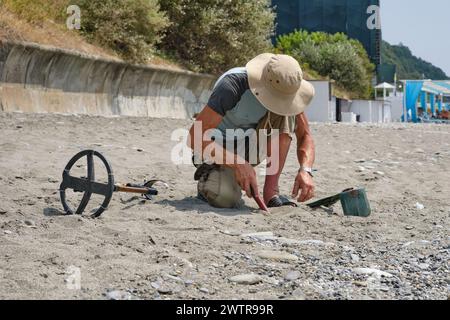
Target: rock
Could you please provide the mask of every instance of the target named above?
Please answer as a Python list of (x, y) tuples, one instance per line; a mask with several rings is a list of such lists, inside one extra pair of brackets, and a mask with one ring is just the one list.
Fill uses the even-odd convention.
[(292, 292), (292, 297), (296, 299), (297, 300), (306, 300), (306, 297), (303, 291), (299, 288), (298, 288)]
[(406, 226), (405, 229), (408, 230), (412, 230), (416, 227), (412, 226)]
[(298, 261), (298, 257), (289, 253), (280, 251), (260, 251), (255, 254), (260, 258), (270, 260), (285, 262), (294, 262)]
[(416, 204), (416, 208), (419, 210), (424, 210), (425, 206), (422, 204), (418, 202)]
[(368, 283), (364, 281), (355, 281), (352, 283), (356, 286), (361, 287), (367, 287)]
[(262, 278), (258, 275), (254, 274), (240, 274), (242, 275), (237, 275), (229, 278), (229, 281), (239, 284), (246, 285), (254, 285), (262, 282)]
[(48, 180), (48, 182), (53, 183), (57, 183), (60, 181), (58, 179), (51, 177), (49, 177)]
[(194, 281), (192, 280), (185, 280), (184, 283), (186, 287), (190, 286), (194, 284)]
[(11, 235), (13, 232), (9, 230), (4, 230), (4, 234), (9, 235)]
[(159, 289), (160, 288), (160, 284), (157, 282), (152, 282), (150, 283), (151, 287), (153, 287), (155, 289)]
[(351, 255), (351, 260), (354, 262), (358, 262), (360, 261), (360, 257), (356, 254), (351, 254), (350, 257)]
[(381, 171), (377, 171), (373, 173), (380, 176), (384, 176), (385, 174), (385, 173)]
[(304, 245), (315, 245), (319, 246), (324, 245), (335, 245), (332, 243), (326, 243), (320, 240), (302, 240), (297, 242), (299, 243), (297, 244)]
[(226, 235), (233, 236), (239, 236), (240, 234), (240, 233), (232, 231), (226, 230), (220, 230), (219, 232)]
[(208, 294), (210, 293), (208, 289), (203, 287), (198, 290), (203, 293)]
[(422, 263), (418, 264), (418, 267), (422, 270), (428, 270), (430, 267), (430, 265), (426, 263)]
[(263, 241), (268, 239), (271, 240), (275, 238), (276, 238), (273, 233), (274, 232), (260, 232), (258, 233), (254, 233), (242, 234), (241, 237), (246, 238), (252, 238), (257, 240), (261, 240)]
[(165, 295), (171, 295), (173, 294), (173, 290), (171, 288), (165, 287), (161, 287), (157, 289), (158, 293)]
[(132, 296), (131, 293), (125, 291), (115, 290), (114, 291), (110, 291), (106, 293), (106, 298), (110, 300), (132, 300)]
[(378, 277), (387, 277), (385, 278), (393, 277), (393, 275), (389, 273), (377, 269), (369, 268), (356, 268), (352, 271), (358, 274), (366, 275), (370, 275)]
[(357, 172), (365, 172), (366, 170), (366, 168), (361, 166), (360, 165), (357, 169)]
[(288, 272), (285, 276), (285, 280), (290, 281), (294, 281), (300, 278), (300, 272), (296, 271), (292, 271)]
[(35, 226), (35, 222), (31, 220), (25, 220), (24, 223), (26, 226), (33, 227)]
[(3, 208), (0, 207), (0, 215), (5, 215), (7, 212), (7, 210)]

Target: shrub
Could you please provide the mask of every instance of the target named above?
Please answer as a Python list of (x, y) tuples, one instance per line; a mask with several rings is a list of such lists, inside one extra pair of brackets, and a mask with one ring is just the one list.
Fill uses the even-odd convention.
[(160, 0), (161, 10), (165, 11), (172, 24), (166, 31), (165, 36), (159, 47), (167, 53), (184, 62), (189, 67), (197, 71), (219, 73), (229, 68), (242, 65), (258, 54), (271, 49), (270, 38), (273, 34), (274, 24), (274, 14), (271, 8), (269, 0), (254, 0), (250, 1), (242, 0)]
[(66, 16), (66, 9), (69, 5), (70, 0), (55, 0), (51, 1), (47, 0), (1, 0), (0, 4), (3, 5), (11, 11), (15, 13), (29, 22), (39, 24), (46, 19), (50, 19), (59, 22), (64, 22)]
[(338, 85), (355, 94), (359, 97), (365, 98), (369, 97), (372, 89), (371, 82), (375, 66), (371, 63), (366, 51), (363, 46), (359, 41), (348, 38), (345, 34), (339, 33), (333, 35), (321, 32), (317, 32), (309, 33), (305, 31), (296, 31), (290, 34), (281, 36), (277, 39), (276, 51), (294, 56), (301, 63), (303, 67), (317, 71), (320, 75), (331, 78), (336, 81)]
[(168, 21), (164, 14), (159, 11), (158, 0), (74, 0), (73, 3), (81, 7), (81, 32), (88, 38), (102, 45), (110, 48), (117, 52), (124, 59), (132, 62), (143, 63), (148, 59), (154, 48), (154, 46), (161, 38), (161, 31), (169, 25)]

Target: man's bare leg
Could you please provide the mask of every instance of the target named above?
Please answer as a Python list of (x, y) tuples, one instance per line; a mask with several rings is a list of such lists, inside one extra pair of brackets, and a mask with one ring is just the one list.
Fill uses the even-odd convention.
[[(267, 152), (268, 158), (270, 161), (267, 165), (267, 167), (272, 167), (279, 168), (275, 175), (267, 175), (266, 177), (264, 189), (264, 200), (266, 204), (275, 196), (279, 194), (279, 179), (284, 168), (289, 151), (292, 140), (289, 134), (281, 134), (279, 137), (279, 155), (278, 159), (271, 159), (272, 149), (278, 146), (272, 146), (272, 139), (268, 138)], [(275, 162), (278, 161), (278, 163)]]

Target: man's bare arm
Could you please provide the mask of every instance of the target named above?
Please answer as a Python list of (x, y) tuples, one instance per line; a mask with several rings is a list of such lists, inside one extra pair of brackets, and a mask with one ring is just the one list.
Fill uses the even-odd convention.
[(310, 129), (309, 123), (305, 114), (297, 115), (297, 127), (296, 131), (297, 143), (297, 154), (298, 160), (300, 165), (304, 167), (308, 167), (312, 168), (314, 164), (315, 160), (315, 146), (313, 138)]
[[(212, 159), (206, 159), (213, 162), (227, 166), (233, 169), (235, 173), (236, 180), (241, 187), (246, 193), (248, 197), (252, 197), (252, 187), (256, 194), (259, 194), (255, 171), (252, 166), (243, 160), (237, 158), (238, 156), (224, 148), (216, 144), (211, 155)], [(196, 123), (201, 124), (201, 136), (195, 136), (199, 134), (195, 132), (195, 122), (190, 131), (188, 142), (188, 146), (198, 155), (204, 156), (204, 152), (209, 145), (216, 143), (208, 139), (203, 139), (205, 132), (212, 129), (216, 129), (222, 121), (223, 117), (208, 106), (206, 106), (196, 119)], [(219, 149), (219, 148), (223, 150), (222, 154), (215, 154), (214, 151)], [(232, 163), (227, 163), (226, 159), (233, 159)], [(237, 164), (244, 162), (246, 164)], [(222, 159), (217, 157), (223, 157)]]
[[(297, 123), (296, 133), (297, 141), (297, 155), (300, 166), (312, 168), (315, 161), (315, 145), (311, 133), (307, 118), (305, 114), (297, 115), (296, 121)], [(305, 202), (313, 198), (315, 189), (313, 180), (310, 174), (300, 169), (296, 177), (292, 196), (298, 199), (299, 202)]]

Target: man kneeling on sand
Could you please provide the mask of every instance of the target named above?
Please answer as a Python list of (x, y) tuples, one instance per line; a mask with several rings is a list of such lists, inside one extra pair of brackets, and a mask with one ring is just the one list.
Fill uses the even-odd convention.
[(267, 164), (266, 178), (263, 193), (265, 203), (269, 208), (297, 205), (279, 194), (279, 182), (294, 135), (297, 139), (297, 155), (299, 163), (299, 170), (295, 178), (292, 196), (300, 202), (309, 201), (314, 195), (314, 184), (312, 176), (312, 169), (315, 158), (315, 148), (308, 122), (304, 112), (314, 96), (314, 87), (303, 78), (303, 72), (298, 62), (290, 56), (265, 53), (248, 62), (245, 68), (235, 68), (222, 75), (217, 82), (207, 105), (198, 116), (190, 131), (188, 146), (194, 151), (193, 161), (197, 168), (195, 178), (198, 183), (199, 197), (214, 207), (223, 208), (236, 208), (242, 204), (242, 189), (249, 198), (259, 194), (257, 176), (254, 168), (265, 160)]

